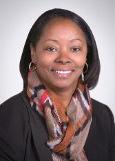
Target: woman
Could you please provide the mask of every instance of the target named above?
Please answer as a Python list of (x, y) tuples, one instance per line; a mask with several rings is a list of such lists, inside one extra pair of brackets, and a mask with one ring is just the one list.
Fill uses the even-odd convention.
[(70, 11), (62, 9), (52, 9), (42, 14), (33, 25), (29, 33), (25, 44), (20, 63), (20, 70), (24, 83), (24, 88), (22, 92), (3, 103), (0, 108), (0, 161), (71, 161), (115, 161), (115, 127), (113, 115), (107, 106), (93, 99), (91, 99), (88, 90), (94, 88), (97, 84), (100, 71), (100, 63), (97, 48), (93, 34), (86, 22), (81, 17)]

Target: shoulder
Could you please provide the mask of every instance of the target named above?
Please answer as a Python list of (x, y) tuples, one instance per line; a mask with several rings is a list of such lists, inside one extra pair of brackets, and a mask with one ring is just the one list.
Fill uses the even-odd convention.
[(22, 103), (22, 100), (23, 92), (21, 92), (17, 94), (8, 99), (2, 103), (1, 102), (0, 107), (6, 107), (6, 108), (10, 106), (12, 107), (13, 106), (17, 104), (18, 105), (17, 103), (20, 103), (18, 104)]
[(4, 102), (0, 105), (0, 116), (1, 114), (0, 118), (1, 117), (4, 115), (8, 115), (9, 117), (13, 115), (13, 116), (16, 115), (20, 115), (18, 114), (27, 112), (26, 105), (23, 99), (23, 92), (20, 93), (10, 98)]
[[(92, 135), (93, 140), (90, 141), (96, 142), (95, 143), (96, 145), (101, 148), (101, 146), (104, 152), (104, 148), (106, 152), (104, 153), (107, 154), (107, 148), (108, 150), (109, 156), (109, 160), (113, 161), (114, 159), (115, 161), (115, 126), (114, 117), (112, 112), (110, 108), (106, 105), (93, 99), (92, 100), (92, 106), (93, 110), (92, 117), (92, 122), (90, 136)], [(93, 149), (93, 146), (92, 147)]]
[[(24, 148), (26, 144), (26, 140), (30, 126), (29, 128), (29, 118), (27, 110), (26, 104), (23, 99), (23, 94), (22, 92), (18, 94), (5, 101), (5, 102), (0, 105), (0, 155), (3, 155), (5, 157), (7, 156), (3, 154), (7, 154), (15, 158), (19, 157), (21, 161), (22, 152), (24, 155)], [(14, 153), (15, 151), (15, 155)], [(2, 154), (1, 153), (2, 151)]]
[(21, 124), (26, 124), (24, 123), (28, 122), (28, 115), (27, 108), (26, 104), (23, 99), (23, 92), (20, 93), (10, 98), (4, 102), (0, 105), (0, 130), (3, 127), (4, 128), (8, 126), (12, 128), (16, 128), (17, 130), (17, 126), (18, 124), (18, 128)]
[(92, 102), (93, 114), (97, 116), (98, 117), (103, 118), (101, 119), (105, 118), (114, 119), (113, 113), (112, 112), (110, 108), (111, 107), (109, 107), (105, 104), (93, 99), (92, 98)]
[(23, 99), (24, 95), (23, 97), (23, 92), (20, 93), (10, 98), (4, 102), (0, 105), (0, 129), (2, 128), (6, 129), (4, 128), (8, 126), (11, 128), (14, 128), (14, 126), (17, 130), (17, 126), (18, 124), (18, 128), (22, 122), (23, 124), (27, 122), (28, 116), (27, 108), (26, 104)]
[(92, 109), (93, 107), (92, 119), (94, 127), (96, 128), (101, 132), (105, 133), (107, 136), (111, 136), (113, 129), (115, 132), (115, 127), (114, 118), (113, 114), (110, 108), (106, 105), (96, 100), (92, 99)]

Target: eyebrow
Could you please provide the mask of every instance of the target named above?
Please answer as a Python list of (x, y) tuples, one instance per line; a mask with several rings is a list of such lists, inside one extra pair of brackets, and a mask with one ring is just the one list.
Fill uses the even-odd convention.
[(45, 42), (50, 41), (56, 42), (57, 44), (58, 40), (52, 39), (46, 39)]
[(82, 42), (82, 40), (78, 38), (77, 38), (70, 40), (71, 42), (74, 41), (78, 41)]

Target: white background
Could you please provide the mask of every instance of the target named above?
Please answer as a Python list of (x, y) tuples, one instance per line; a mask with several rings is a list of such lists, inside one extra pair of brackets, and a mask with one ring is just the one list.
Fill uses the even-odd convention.
[(91, 96), (99, 101), (100, 101), (109, 106), (113, 112), (115, 117), (115, 71), (114, 73), (115, 67), (115, 0), (0, 0), (0, 103), (1, 103), (10, 97), (16, 94), (22, 90), (23, 84), (21, 76), (19, 72), (19, 63), (24, 44), (28, 33), (34, 21), (38, 18), (40, 14), (49, 9), (54, 8), (63, 8), (71, 10), (75, 12), (84, 18), (91, 28), (95, 36), (99, 52), (101, 63), (101, 72), (99, 82), (96, 88), (91, 91)]

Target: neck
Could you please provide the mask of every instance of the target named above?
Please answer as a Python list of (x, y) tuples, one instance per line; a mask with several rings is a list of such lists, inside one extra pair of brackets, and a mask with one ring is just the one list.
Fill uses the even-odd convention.
[(75, 88), (68, 90), (64, 90), (58, 91), (60, 90), (56, 91), (58, 90), (54, 91), (53, 91), (49, 89), (47, 89), (49, 94), (51, 97), (51, 98), (55, 98), (55, 99), (60, 101), (63, 105), (65, 107), (67, 107), (71, 100), (73, 94), (75, 90)]

